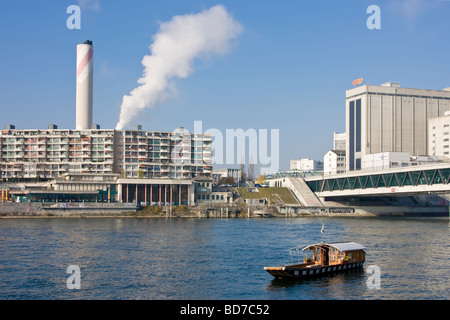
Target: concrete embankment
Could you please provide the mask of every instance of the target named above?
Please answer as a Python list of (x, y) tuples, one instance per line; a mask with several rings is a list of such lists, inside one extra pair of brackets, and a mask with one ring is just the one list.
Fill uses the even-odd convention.
[(409, 206), (356, 206), (354, 207), (308, 207), (302, 208), (297, 211), (296, 216), (321, 216), (344, 217), (359, 217), (396, 216), (405, 217), (409, 216), (426, 217), (449, 217), (449, 211), (448, 207), (435, 207), (417, 206), (413, 207)]
[(366, 217), (389, 216), (445, 217), (449, 217), (449, 210), (447, 206), (437, 207), (417, 206), (413, 207), (401, 206), (366, 206), (344, 207), (297, 207), (295, 212), (280, 212), (279, 208), (274, 206), (265, 210), (253, 210), (246, 207), (233, 206), (203, 207), (168, 207), (150, 207), (139, 210), (134, 206), (120, 203), (61, 203), (57, 204), (37, 203), (0, 203), (0, 218), (20, 218), (35, 217), (39, 218), (52, 217), (70, 218), (75, 217), (172, 217), (187, 218), (191, 217), (198, 218), (248, 218), (271, 217), (289, 218), (314, 217)]
[(137, 208), (134, 206), (126, 205), (118, 203), (62, 203), (52, 204), (32, 202), (28, 203), (18, 203), (11, 202), (7, 203), (0, 203), (0, 218), (15, 217), (78, 217), (101, 216), (121, 216), (136, 212)]
[(369, 206), (367, 207), (355, 207), (355, 212), (359, 212), (374, 216), (401, 216), (408, 217), (406, 216), (429, 217), (449, 217), (449, 207), (436, 207), (418, 206), (414, 207), (394, 206)]

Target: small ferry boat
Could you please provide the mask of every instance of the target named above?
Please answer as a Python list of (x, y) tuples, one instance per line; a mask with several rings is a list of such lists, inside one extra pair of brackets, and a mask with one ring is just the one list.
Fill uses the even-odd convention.
[[(279, 267), (263, 267), (266, 271), (275, 277), (307, 278), (309, 277), (335, 273), (362, 268), (365, 260), (365, 247), (357, 243), (348, 241), (349, 242), (333, 242), (310, 245), (302, 249), (305, 254), (303, 262)], [(291, 260), (293, 251), (300, 254), (300, 247), (291, 249)], [(310, 251), (310, 255), (306, 254)]]

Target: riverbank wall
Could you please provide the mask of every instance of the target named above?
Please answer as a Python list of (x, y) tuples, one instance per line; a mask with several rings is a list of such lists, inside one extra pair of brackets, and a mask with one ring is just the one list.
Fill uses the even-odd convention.
[(0, 203), (0, 217), (6, 218), (9, 217), (78, 217), (101, 216), (117, 216), (130, 215), (138, 211), (137, 207), (119, 203), (59, 203), (53, 204), (29, 202), (30, 203), (18, 203), (10, 202), (8, 203)]
[(449, 208), (445, 206), (441, 207), (415, 206), (355, 206), (353, 207), (312, 207), (299, 209), (297, 215), (302, 216), (310, 215), (321, 216), (326, 216), (360, 217), (395, 216), (404, 217), (410, 216), (425, 217), (449, 217)]
[(220, 206), (210, 207), (200, 206), (187, 208), (181, 211), (170, 207), (161, 207), (157, 214), (151, 214), (132, 205), (119, 203), (59, 203), (55, 204), (39, 203), (13, 203), (0, 203), (0, 218), (53, 217), (145, 217), (214, 218), (256, 218), (279, 217), (283, 218), (320, 217), (374, 217), (381, 216), (404, 217), (410, 216), (423, 217), (449, 217), (449, 206), (438, 207), (416, 206), (366, 206), (344, 207), (296, 207), (295, 210), (272, 206), (263, 210), (255, 210), (249, 207), (229, 206)]

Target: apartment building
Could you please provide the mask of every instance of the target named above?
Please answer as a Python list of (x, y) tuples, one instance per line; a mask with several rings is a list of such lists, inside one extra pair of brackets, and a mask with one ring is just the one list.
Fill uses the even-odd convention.
[(136, 130), (124, 130), (116, 131), (116, 171), (120, 173), (125, 178), (147, 178), (190, 179), (199, 176), (212, 176), (212, 136), (203, 134), (193, 134), (179, 130), (171, 132), (142, 131), (139, 125)]
[(61, 130), (52, 125), (46, 130), (27, 129), (23, 130), (17, 130), (9, 124), (0, 134), (0, 171), (2, 179), (10, 178), (29, 179), (46, 179), (55, 178), (65, 173), (113, 173), (114, 167), (114, 130)]
[(94, 173), (103, 174), (118, 173), (124, 178), (150, 178), (189, 179), (200, 175), (211, 176), (212, 168), (212, 136), (208, 135), (171, 132), (159, 132), (138, 130), (103, 130), (99, 129), (81, 130), (58, 129), (53, 124), (46, 130), (27, 129), (23, 130), (16, 130), (14, 126), (10, 125), (0, 132), (0, 179), (52, 179), (67, 173)]

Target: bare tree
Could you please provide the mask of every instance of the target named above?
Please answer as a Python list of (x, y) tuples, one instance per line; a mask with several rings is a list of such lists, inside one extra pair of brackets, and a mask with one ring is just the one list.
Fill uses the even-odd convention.
[(241, 181), (245, 181), (246, 180), (245, 167), (244, 159), (241, 159), (240, 169), (241, 173)]
[(254, 177), (254, 165), (252, 160), (251, 157), (249, 162), (250, 162), (248, 166), (248, 179), (251, 181), (253, 181)]

